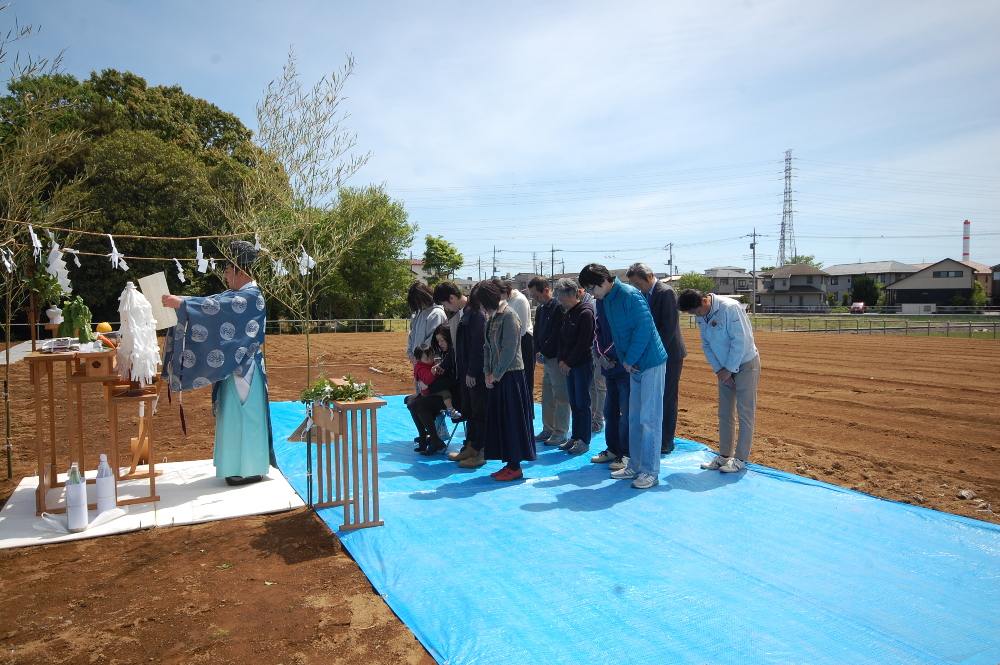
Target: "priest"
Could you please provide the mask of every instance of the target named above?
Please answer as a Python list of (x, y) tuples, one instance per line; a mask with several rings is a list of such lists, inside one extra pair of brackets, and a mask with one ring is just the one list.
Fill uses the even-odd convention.
[(217, 417), (213, 459), (217, 477), (224, 478), (229, 485), (241, 485), (261, 481), (271, 465), (275, 465), (268, 404), (268, 395), (262, 348), (264, 340), (266, 313), (263, 295), (249, 272), (258, 255), (252, 244), (245, 241), (230, 242), (224, 274), (229, 290), (219, 294), (202, 297), (161, 296), (163, 306), (177, 309), (178, 324), (167, 332), (163, 364), (163, 378), (167, 379), (170, 390), (177, 393), (212, 385), (213, 416)]

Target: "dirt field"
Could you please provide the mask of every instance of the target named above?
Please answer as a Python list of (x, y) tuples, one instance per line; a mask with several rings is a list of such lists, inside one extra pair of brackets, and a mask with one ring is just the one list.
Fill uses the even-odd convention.
[[(309, 509), (299, 511), (1, 552), (0, 663), (314, 663), (433, 664), (433, 660), (375, 592), (352, 559)], [(763, 368), (759, 392), (756, 442), (751, 461), (890, 499), (997, 523), (1000, 510), (1000, 471), (995, 465), (1000, 444), (1000, 412), (994, 378), (1000, 374), (1000, 343), (990, 340), (903, 338), (758, 332)], [(353, 375), (371, 381), (382, 394), (405, 393), (412, 379), (402, 352), (406, 333), (313, 335), (314, 351), (328, 376)], [(701, 353), (696, 330), (684, 331), (690, 352), (682, 378), (679, 436), (716, 445), (716, 381)], [(176, 405), (162, 404), (158, 417), (158, 455), (176, 461), (210, 458), (213, 432), (208, 390), (184, 397), (190, 436), (181, 435)], [(0, 481), (0, 501), (6, 501), (19, 479), (34, 472), (33, 432), (34, 416), (26, 365), (11, 366), (15, 444), (13, 481)], [(271, 336), (267, 345), (271, 400), (294, 400), (305, 383), (305, 355), (301, 337)], [(94, 389), (87, 406), (87, 432), (106, 430), (105, 405)], [(956, 498), (964, 488), (976, 492), (976, 500)]]

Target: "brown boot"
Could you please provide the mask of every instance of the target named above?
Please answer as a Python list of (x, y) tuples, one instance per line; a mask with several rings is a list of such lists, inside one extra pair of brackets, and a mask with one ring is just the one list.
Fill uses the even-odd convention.
[(463, 468), (467, 468), (471, 469), (478, 468), (486, 464), (484, 450), (473, 450), (470, 445), (470, 450), (472, 450), (472, 454), (465, 459), (459, 462), (459, 466)]
[(456, 461), (460, 462), (470, 457), (474, 454), (474, 451), (470, 445), (465, 445), (460, 451), (456, 452), (449, 453), (447, 456), (448, 459), (452, 461)]

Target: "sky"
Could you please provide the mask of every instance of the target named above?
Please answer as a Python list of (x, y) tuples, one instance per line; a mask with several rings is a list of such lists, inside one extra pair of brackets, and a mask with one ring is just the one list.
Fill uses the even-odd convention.
[[(1000, 263), (1000, 25), (1000, 4), (994, 0), (930, 1), (671, 0), (454, 2), (213, 1), (19, 0), (0, 14), (5, 32), (17, 21), (41, 27), (38, 35), (15, 46), (20, 52), (49, 57), (63, 52), (63, 70), (80, 78), (107, 68), (132, 71), (152, 85), (177, 85), (235, 115), (254, 130), (256, 105), (293, 50), (303, 82), (310, 85), (354, 57), (356, 66), (344, 89), (347, 127), (357, 134), (357, 151), (372, 155), (348, 185), (384, 184), (419, 227), (412, 252), (422, 256), (425, 234), (440, 235), (455, 244), (466, 259), (461, 278), (530, 271), (575, 272), (592, 260), (618, 269), (643, 260), (659, 272), (687, 272), (721, 266), (760, 267), (778, 264), (784, 204), (786, 151), (791, 151), (792, 234), (786, 247), (830, 265), (883, 260), (919, 263), (962, 257), (962, 221), (972, 222), (971, 260), (991, 265)], [(749, 247), (757, 232), (756, 258)]]

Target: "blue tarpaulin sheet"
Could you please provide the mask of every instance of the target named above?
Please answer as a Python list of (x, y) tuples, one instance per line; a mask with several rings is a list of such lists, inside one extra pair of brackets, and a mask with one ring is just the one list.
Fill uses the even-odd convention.
[[(386, 526), (336, 533), (373, 585), (439, 663), (458, 664), (804, 663), (835, 664), (954, 663), (988, 665), (1000, 664), (1000, 528), (988, 523), (885, 500), (753, 464), (737, 475), (701, 470), (698, 465), (714, 456), (706, 446), (686, 441), (662, 461), (658, 487), (641, 491), (609, 478), (607, 467), (540, 445), (537, 463), (525, 464), (525, 481), (497, 482), (488, 476), (503, 463), (491, 462), (479, 470), (465, 470), (441, 456), (427, 458), (413, 452), (414, 427), (399, 395), (378, 411), (381, 516)], [(272, 416), (279, 467), (302, 497), (306, 497), (304, 444), (286, 440), (305, 415), (301, 403), (273, 403)], [(342, 508), (326, 508), (318, 513), (335, 532), (343, 520)], [(604, 449), (603, 435), (595, 435), (592, 454)]]

